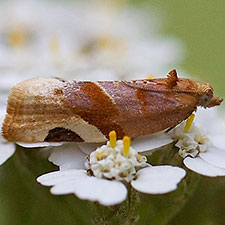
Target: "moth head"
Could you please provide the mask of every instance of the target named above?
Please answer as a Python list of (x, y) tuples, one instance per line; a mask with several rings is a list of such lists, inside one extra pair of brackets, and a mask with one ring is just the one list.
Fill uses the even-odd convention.
[(217, 106), (221, 104), (223, 100), (223, 99), (218, 97), (214, 97), (214, 94), (212, 86), (210, 84), (203, 82), (198, 82), (198, 92), (200, 96), (199, 97), (199, 105), (205, 107), (203, 108), (207, 108)]

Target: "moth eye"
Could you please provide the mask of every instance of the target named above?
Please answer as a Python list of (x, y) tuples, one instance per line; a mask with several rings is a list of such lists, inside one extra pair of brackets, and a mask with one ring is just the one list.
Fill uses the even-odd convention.
[(210, 104), (211, 100), (211, 96), (207, 93), (206, 93), (202, 95), (200, 99), (200, 105), (204, 106), (205, 107), (206, 107)]

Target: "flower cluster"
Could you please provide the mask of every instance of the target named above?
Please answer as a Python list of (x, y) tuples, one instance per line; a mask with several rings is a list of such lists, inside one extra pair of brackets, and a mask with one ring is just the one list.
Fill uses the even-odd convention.
[[(146, 157), (139, 154), (134, 148), (130, 147), (128, 153), (125, 153), (124, 148), (124, 144), (122, 140), (118, 140), (115, 144), (115, 148), (111, 146), (110, 142), (107, 142), (107, 144), (102, 146), (91, 153), (85, 165), (86, 169), (92, 173), (95, 177), (107, 179), (114, 179), (120, 181), (126, 180), (125, 181), (129, 182), (135, 178), (137, 170), (142, 167), (148, 166)], [(125, 138), (124, 142), (126, 143), (126, 139), (128, 140), (130, 139)]]
[(1, 76), (0, 87), (5, 89), (7, 86), (11, 86), (22, 80), (37, 76), (59, 76), (63, 75), (64, 78), (88, 80), (101, 79), (106, 79), (125, 78), (127, 73), (132, 78), (149, 73), (161, 73), (167, 70), (167, 65), (182, 58), (182, 55), (176, 53), (180, 52), (179, 44), (172, 39), (170, 40), (154, 35), (157, 33), (156, 26), (150, 22), (146, 25), (146, 21), (152, 21), (150, 13), (144, 15), (143, 12), (126, 5), (119, 7), (115, 4), (104, 3), (103, 1), (79, 2), (74, 3), (70, 2), (64, 2), (63, 4), (58, 2), (27, 0), (19, 1), (9, 0), (0, 4), (1, 15), (0, 34), (0, 68), (7, 76)]
[(195, 116), (193, 113), (186, 122), (183, 122), (171, 132), (171, 136), (177, 141), (175, 145), (175, 146), (179, 148), (179, 152), (178, 152), (181, 157), (185, 158), (188, 156), (195, 158), (194, 157), (198, 156), (198, 154), (203, 152), (207, 152), (209, 144), (209, 139), (205, 137), (201, 130), (193, 124), (192, 123)]
[[(213, 144), (210, 140), (216, 138), (219, 143), (222, 141), (221, 134), (224, 133), (224, 130), (220, 130), (219, 139), (214, 133), (214, 137), (210, 138), (205, 135), (204, 132), (193, 123), (194, 115), (193, 115), (185, 122), (183, 122), (170, 132), (171, 137), (176, 141), (175, 145), (179, 150), (178, 152), (180, 156), (184, 158), (184, 164), (190, 169), (200, 174), (207, 176), (225, 176), (225, 150), (220, 148)], [(215, 110), (210, 112), (215, 114)]]
[[(134, 148), (130, 147), (130, 141), (128, 137), (124, 137), (123, 141), (121, 140), (116, 141), (115, 136), (115, 132), (111, 132), (110, 140), (107, 144), (102, 146), (91, 152), (86, 161), (85, 160), (85, 155), (81, 148), (77, 145), (75, 150), (75, 144), (70, 144), (65, 148), (60, 147), (52, 153), (49, 159), (51, 161), (55, 164), (60, 166), (60, 170), (43, 175), (37, 178), (37, 181), (46, 186), (53, 186), (51, 189), (51, 193), (57, 195), (73, 193), (80, 198), (98, 202), (103, 205), (108, 206), (118, 204), (125, 200), (128, 193), (125, 185), (130, 185), (139, 192), (150, 194), (162, 194), (170, 192), (176, 189), (178, 184), (185, 176), (185, 170), (178, 167), (168, 166), (152, 166), (145, 161), (147, 161), (146, 157), (139, 154)], [(79, 164), (74, 163), (79, 161)]]

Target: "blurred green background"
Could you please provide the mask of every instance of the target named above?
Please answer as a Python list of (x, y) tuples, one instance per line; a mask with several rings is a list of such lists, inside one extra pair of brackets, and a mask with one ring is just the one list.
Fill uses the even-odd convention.
[[(183, 61), (180, 65), (174, 65), (177, 69), (185, 71), (190, 75), (207, 82), (211, 83), (215, 89), (216, 94), (221, 97), (225, 97), (225, 78), (224, 74), (225, 68), (225, 0), (182, 0), (168, 0), (162, 1), (132, 0), (128, 2), (138, 7), (146, 4), (149, 8), (154, 9), (156, 14), (163, 20), (163, 26), (160, 31), (163, 36), (176, 37), (182, 41), (186, 48), (186, 55)], [(221, 225), (225, 224), (225, 178), (209, 178), (201, 177), (200, 183), (195, 193), (186, 205), (171, 222), (170, 225)], [(1, 173), (5, 174), (4, 171), (11, 171), (8, 177), (4, 175), (0, 177), (1, 181), (0, 199), (4, 206), (10, 203), (10, 198), (18, 197), (18, 204), (20, 208), (2, 208), (0, 203), (0, 219), (6, 222), (6, 216), (10, 217), (7, 224), (13, 224), (12, 221), (18, 221), (14, 224), (26, 225), (35, 223), (34, 221), (29, 223), (27, 219), (30, 212), (25, 204), (30, 203), (30, 208), (33, 204), (37, 204), (30, 194), (26, 192), (27, 190), (22, 181), (23, 177), (17, 175), (16, 168), (12, 160), (2, 167)], [(46, 208), (40, 216), (44, 218), (49, 214), (52, 215), (52, 224), (56, 224), (55, 215), (50, 213), (52, 209)], [(9, 188), (9, 183), (10, 177), (14, 179), (14, 183), (10, 183), (11, 187)], [(21, 188), (23, 194), (18, 194), (18, 188)], [(57, 224), (65, 223), (64, 219)], [(22, 215), (25, 221), (20, 220)], [(46, 204), (42, 202), (44, 208)], [(43, 225), (45, 221), (43, 218)], [(14, 210), (9, 212), (8, 210)]]
[[(183, 41), (186, 47), (186, 55), (182, 63), (178, 66), (176, 66), (177, 69), (181, 68), (189, 74), (201, 80), (203, 80), (212, 84), (217, 95), (225, 98), (225, 11), (225, 0), (206, 0), (186, 0), (146, 1), (133, 1), (134, 4), (147, 4), (155, 7), (163, 22), (163, 27), (161, 31), (163, 35), (172, 35)], [(225, 224), (225, 178), (208, 178), (202, 177), (199, 185), (194, 195), (176, 217), (171, 221), (170, 225), (221, 225)]]
[(225, 95), (225, 74), (224, 76), (225, 67), (225, 1), (221, 0), (206, 0), (208, 1), (200, 0), (190, 0), (186, 1), (174, 0), (157, 1), (147, 0), (137, 0), (132, 2), (137, 5), (146, 4), (155, 7), (157, 12), (162, 19), (163, 25), (161, 32), (164, 36), (171, 35), (176, 37), (182, 41), (186, 48), (186, 55), (182, 64), (175, 67), (183, 69), (189, 73), (190, 75), (203, 80), (212, 84), (217, 94), (224, 97)]

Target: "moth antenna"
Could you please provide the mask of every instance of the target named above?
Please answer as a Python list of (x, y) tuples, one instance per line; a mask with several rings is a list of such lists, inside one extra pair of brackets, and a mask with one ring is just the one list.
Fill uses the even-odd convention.
[(170, 71), (168, 77), (167, 75), (166, 83), (168, 87), (172, 89), (173, 87), (177, 85), (178, 78), (177, 74), (176, 69), (174, 69)]

